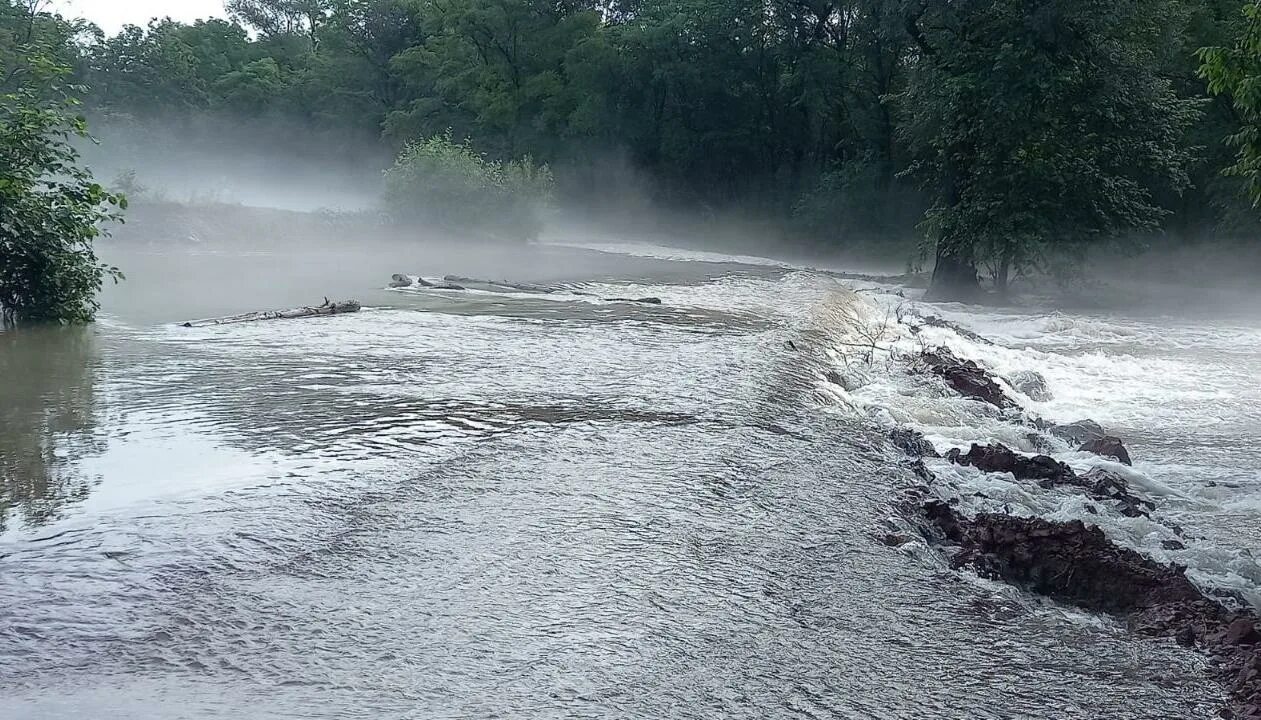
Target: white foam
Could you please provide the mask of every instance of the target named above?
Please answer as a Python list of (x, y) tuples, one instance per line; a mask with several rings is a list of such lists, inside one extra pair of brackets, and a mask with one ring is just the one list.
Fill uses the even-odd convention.
[[(867, 284), (874, 291), (829, 298), (833, 369), (861, 383), (819, 395), (838, 399), (834, 410), (861, 414), (882, 428), (908, 427), (924, 434), (940, 451), (997, 441), (1024, 453), (1046, 452), (1081, 473), (1100, 467), (1125, 477), (1134, 493), (1158, 503), (1152, 518), (1130, 518), (1072, 488), (1046, 490), (1004, 474), (989, 474), (940, 460), (927, 463), (938, 479), (933, 490), (943, 499), (954, 499), (965, 513), (994, 512), (1064, 521), (1079, 520), (1101, 527), (1112, 540), (1161, 561), (1188, 565), (1188, 576), (1205, 586), (1234, 590), (1254, 601), (1261, 599), (1261, 567), (1244, 546), (1248, 540), (1230, 533), (1228, 514), (1261, 510), (1261, 376), (1261, 329), (1236, 326), (1215, 327), (1176, 321), (988, 311), (956, 305), (927, 306)], [(993, 373), (1028, 413), (1059, 423), (1091, 418), (1123, 437), (1136, 463), (1133, 467), (1080, 451), (1055, 437), (1029, 438), (1034, 431), (1016, 415), (950, 392), (941, 380), (911, 372), (907, 360), (924, 349), (943, 345), (962, 358), (974, 360)], [(1021, 394), (1000, 378), (1034, 370), (1044, 376), (1051, 398), (1038, 402)], [(860, 373), (854, 369), (854, 338), (868, 338), (878, 329), (882, 348)], [(913, 331), (916, 316), (935, 315), (975, 332), (993, 345), (946, 327), (923, 326)], [(892, 313), (907, 320), (886, 328), (883, 320)]]

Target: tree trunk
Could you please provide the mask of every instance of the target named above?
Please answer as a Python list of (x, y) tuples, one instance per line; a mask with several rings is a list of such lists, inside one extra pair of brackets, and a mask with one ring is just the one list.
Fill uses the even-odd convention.
[(262, 311), (224, 317), (184, 322), (180, 326), (187, 327), (198, 327), (281, 319), (291, 319), (359, 312), (361, 306), (357, 301), (331, 302), (326, 299), (323, 305), (275, 311)]
[(994, 278), (994, 291), (1001, 296), (1006, 297), (1009, 287), (1010, 270), (1012, 263), (1012, 258), (1013, 252), (1010, 244), (1006, 244), (1003, 248)]
[(932, 301), (975, 301), (981, 294), (977, 271), (969, 243), (942, 237), (938, 242), (935, 266), (930, 286), (924, 299)]

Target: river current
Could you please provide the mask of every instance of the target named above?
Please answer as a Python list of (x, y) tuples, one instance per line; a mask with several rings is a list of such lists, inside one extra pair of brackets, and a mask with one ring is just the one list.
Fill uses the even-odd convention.
[[(1094, 518), (1117, 541), (1189, 566), (1193, 579), (1255, 601), (1261, 574), (1251, 554), (1261, 549), (1261, 328), (1247, 321), (923, 306), (912, 291), (769, 261), (649, 247), (546, 245), (503, 253), (424, 249), (363, 257), (353, 249), (312, 251), (113, 249), (109, 258), (129, 270), (129, 282), (107, 293), (101, 321), (91, 328), (0, 332), (0, 715), (10, 720), (75, 718), (1214, 718), (1224, 695), (1204, 671), (1204, 658), (1165, 640), (1140, 639), (1115, 623), (949, 569), (938, 552), (920, 544), (891, 548), (877, 539), (899, 525), (893, 500), (917, 480), (885, 436), (891, 426), (913, 426), (944, 449), (995, 438), (1020, 446), (1021, 430), (973, 402), (951, 397), (885, 359), (855, 358), (854, 329), (918, 307), (970, 327), (994, 345), (935, 328), (929, 338), (1004, 375), (1033, 369), (1045, 375), (1052, 399), (1022, 403), (1054, 422), (1091, 417), (1124, 436), (1136, 461), (1130, 477), (1163, 508), (1153, 519)], [(1060, 518), (1087, 517), (1078, 499), (1035, 493), (943, 465), (934, 469), (969, 502)], [(557, 283), (601, 297), (661, 298), (661, 305), (601, 301), (588, 295), (384, 290), (392, 271)], [(324, 294), (361, 299), (363, 312), (328, 318), (183, 329), (175, 320), (319, 301)], [(1100, 462), (1061, 446), (1054, 454), (1078, 466)], [(1184, 550), (1164, 550), (1175, 525), (1187, 539)]]

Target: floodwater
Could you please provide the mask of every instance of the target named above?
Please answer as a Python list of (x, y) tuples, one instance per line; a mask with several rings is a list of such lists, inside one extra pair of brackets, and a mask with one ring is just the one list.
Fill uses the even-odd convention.
[[(1006, 433), (999, 421), (945, 397), (915, 400), (912, 381), (889, 371), (841, 398), (823, 377), (838, 366), (838, 308), (903, 302), (884, 287), (855, 296), (826, 274), (746, 258), (553, 246), (498, 251), (455, 248), (159, 249), (137, 246), (109, 250), (131, 279), (106, 295), (102, 320), (91, 328), (0, 332), (0, 686), (5, 719), (105, 718), (1208, 718), (1223, 702), (1200, 657), (1164, 641), (1135, 638), (1111, 621), (1050, 604), (948, 569), (935, 551), (883, 546), (898, 490), (916, 482), (884, 437), (889, 422), (914, 425), (942, 445)], [(942, 310), (1000, 336), (992, 350), (942, 338), (1005, 370), (1037, 362), (1060, 399), (1038, 408), (1055, 420), (1083, 412), (1129, 432), (1137, 471), (1181, 498), (1170, 512), (1205, 539), (1193, 548), (1248, 585), (1245, 550), (1257, 547), (1256, 465), (1236, 467), (1221, 442), (1257, 445), (1256, 362), (1255, 329), (1203, 329), (1217, 366), (1204, 368), (1194, 349), (1146, 341), (1176, 335), (1156, 321), (1057, 315), (986, 315), (955, 307)], [(604, 297), (659, 297), (662, 305), (605, 302), (587, 296), (382, 290), (393, 271), (559, 283)], [(364, 312), (336, 317), (188, 329), (175, 320), (320, 301), (324, 295), (362, 300)], [(1191, 374), (1143, 397), (1134, 388), (1180, 362)], [(1228, 574), (1206, 563), (1205, 578)]]

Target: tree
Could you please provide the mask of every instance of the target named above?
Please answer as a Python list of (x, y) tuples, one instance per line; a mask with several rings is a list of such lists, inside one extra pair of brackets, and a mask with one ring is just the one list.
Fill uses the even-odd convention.
[(226, 75), (241, 70), (255, 55), (245, 30), (237, 25), (220, 20), (199, 21), (191, 26), (165, 19), (151, 21), (147, 28), (127, 26), (116, 35), (90, 48), (91, 70), (88, 80), (92, 86), (91, 100), (99, 109), (140, 115), (206, 110), (217, 99), (214, 85)]
[[(102, 223), (119, 218), (119, 211), (125, 208), (125, 199), (104, 189), (78, 162), (78, 154), (70, 142), (73, 137), (87, 137), (86, 122), (76, 111), (83, 88), (67, 84), (70, 68), (57, 61), (55, 51), (44, 44), (37, 33), (26, 32), (18, 50), (19, 61), (6, 57), (0, 74), (15, 86), (0, 93), (0, 316), (6, 322), (17, 321), (90, 322), (98, 306), (95, 296), (105, 278), (122, 278), (118, 270), (98, 262), (92, 242), (102, 234)], [(25, 22), (52, 22), (51, 16), (33, 13)]]
[(597, 31), (600, 17), (583, 4), (540, 0), (456, 0), (434, 5), (424, 18), (427, 32), (424, 41), (396, 55), (391, 63), (412, 95), (407, 107), (390, 114), (386, 124), (393, 134), (440, 132), (445, 127), (476, 133), (481, 143), (500, 157), (514, 157), (528, 152), (553, 157), (558, 143), (567, 133), (567, 120), (570, 110), (565, 58), (574, 46)]
[(1243, 7), (1242, 20), (1234, 44), (1229, 47), (1205, 47), (1200, 53), (1202, 64), (1200, 71), (1209, 84), (1211, 93), (1228, 96), (1241, 124), (1239, 130), (1226, 138), (1227, 145), (1236, 149), (1235, 162), (1224, 170), (1227, 175), (1243, 178), (1254, 208), (1261, 207), (1261, 2), (1253, 2)]
[(226, 0), (225, 7), (231, 17), (269, 37), (290, 36), (301, 36), (308, 40), (313, 51), (317, 48), (320, 30), (331, 13), (332, 0)]
[(1178, 191), (1185, 185), (1189, 152), (1179, 141), (1197, 113), (1195, 101), (1177, 98), (1168, 81), (1156, 74), (1154, 55), (1170, 12), (1163, 0), (962, 0), (950, 3), (918, 2), (907, 13), (907, 28), (919, 51), (908, 90), (899, 97), (903, 135), (915, 159), (910, 171), (935, 194), (923, 225), (935, 247), (936, 263), (929, 295), (944, 299), (968, 299), (979, 292), (978, 265), (989, 263), (997, 291), (1005, 291), (1012, 271), (1039, 265), (1049, 257), (1079, 257), (1090, 246), (1134, 231), (1156, 231), (1167, 212), (1153, 201), (1153, 185), (1161, 182)]

